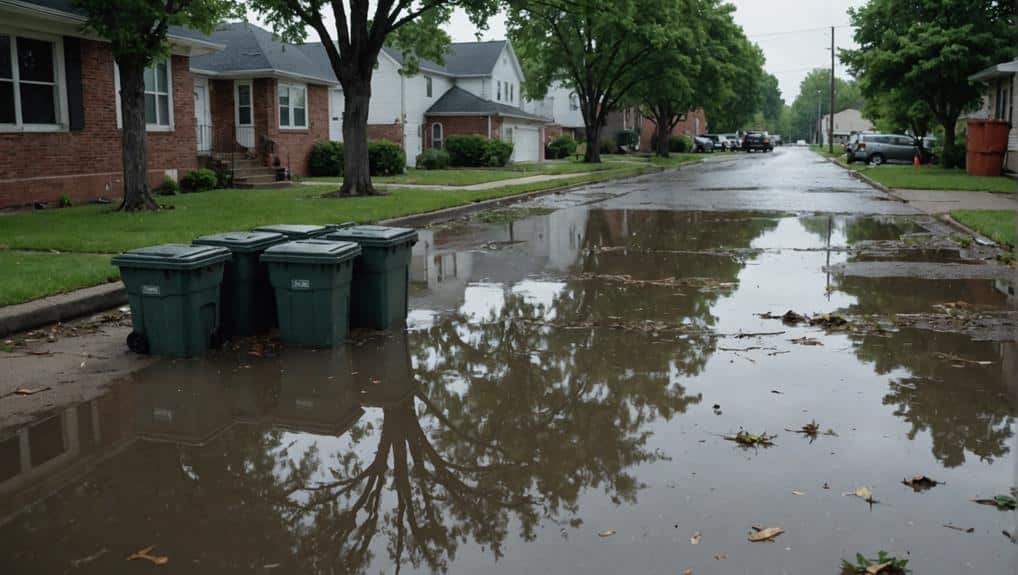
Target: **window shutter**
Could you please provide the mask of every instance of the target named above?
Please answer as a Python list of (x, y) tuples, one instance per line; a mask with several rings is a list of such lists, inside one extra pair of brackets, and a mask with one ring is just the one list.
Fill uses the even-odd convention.
[(85, 121), (83, 95), (81, 53), (80, 39), (75, 37), (64, 37), (63, 41), (67, 96), (68, 104), (68, 119), (69, 129), (77, 131), (85, 128)]

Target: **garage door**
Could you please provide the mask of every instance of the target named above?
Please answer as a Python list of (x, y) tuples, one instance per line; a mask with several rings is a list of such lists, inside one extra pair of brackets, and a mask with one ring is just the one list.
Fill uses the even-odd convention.
[(513, 160), (517, 162), (535, 162), (540, 160), (540, 130), (536, 127), (518, 125), (513, 127), (513, 135), (514, 149)]

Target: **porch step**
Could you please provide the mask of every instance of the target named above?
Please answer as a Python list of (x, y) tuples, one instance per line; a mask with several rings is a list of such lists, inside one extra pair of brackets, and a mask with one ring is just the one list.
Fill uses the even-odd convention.
[(262, 173), (257, 175), (235, 176), (234, 183), (239, 186), (241, 184), (264, 185), (274, 183), (277, 181), (274, 173)]
[(261, 183), (241, 182), (235, 182), (235, 187), (239, 189), (264, 188), (288, 188), (293, 186), (293, 182), (289, 181), (274, 181), (266, 183)]

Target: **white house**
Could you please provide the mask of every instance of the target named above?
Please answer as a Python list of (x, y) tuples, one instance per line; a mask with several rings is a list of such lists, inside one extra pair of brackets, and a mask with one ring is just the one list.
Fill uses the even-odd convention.
[(983, 82), (986, 86), (982, 106), (979, 112), (971, 116), (997, 119), (1007, 121), (1010, 125), (1010, 129), (1007, 155), (1005, 164), (1008, 171), (1018, 172), (1018, 128), (1015, 124), (1015, 109), (1018, 105), (1018, 58), (1009, 62), (1006, 62), (990, 67), (971, 76), (969, 80)]
[[(381, 52), (372, 81), (372, 96), (369, 112), (369, 137), (389, 139), (403, 143), (408, 165), (413, 165), (418, 155), (427, 148), (441, 148), (449, 134), (477, 134), (511, 141), (514, 145), (513, 161), (540, 161), (544, 157), (543, 132), (548, 119), (524, 110), (522, 93), (523, 71), (508, 41), (452, 43), (442, 64), (425, 60), (419, 61), (419, 72), (411, 76), (402, 75), (403, 57), (399, 51), (386, 47)], [(331, 89), (329, 98), (330, 138), (341, 142), (343, 99), (342, 88), (337, 86)], [(317, 59), (325, 59), (326, 55), (320, 44), (306, 44), (300, 48)]]
[[(872, 131), (874, 127), (871, 121), (863, 117), (862, 113), (858, 109), (849, 108), (834, 114), (834, 139), (836, 143), (843, 143), (848, 141), (848, 137), (853, 133), (860, 132)], [(822, 117), (819, 131), (822, 136), (822, 142), (828, 142), (830, 127), (830, 113)]]
[(557, 80), (549, 88), (544, 98), (539, 101), (529, 101), (524, 104), (524, 109), (531, 113), (551, 119), (553, 123), (561, 127), (563, 133), (567, 133), (577, 139), (582, 139), (585, 126), (583, 119), (578, 97), (576, 91)]

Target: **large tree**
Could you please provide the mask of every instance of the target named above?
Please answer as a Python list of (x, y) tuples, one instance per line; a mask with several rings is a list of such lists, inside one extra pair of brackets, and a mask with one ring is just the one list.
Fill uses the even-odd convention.
[(953, 167), (956, 123), (961, 114), (979, 103), (980, 87), (968, 79), (970, 75), (988, 66), (1013, 58), (1018, 52), (1018, 30), (1015, 3), (998, 0), (871, 0), (865, 7), (849, 10), (850, 19), (856, 28), (855, 39), (860, 48), (841, 51), (841, 57), (855, 76), (861, 79), (867, 95), (880, 96), (895, 91), (894, 102), (922, 102), (944, 130), (942, 161), (945, 167)]
[(86, 29), (109, 41), (119, 72), (122, 119), (122, 154), (124, 198), (120, 209), (128, 211), (155, 210), (159, 207), (151, 196), (147, 181), (147, 165), (144, 73), (146, 69), (158, 60), (169, 56), (168, 30), (171, 25), (187, 26), (207, 33), (221, 20), (235, 12), (237, 6), (233, 0), (74, 0), (75, 4), (84, 10), (87, 16)]
[(600, 134), (608, 113), (617, 108), (643, 78), (636, 71), (640, 62), (650, 54), (668, 45), (678, 33), (678, 22), (690, 16), (682, 12), (683, 0), (617, 0), (610, 2), (595, 0), (514, 0), (509, 2), (507, 28), (520, 57), (529, 61), (528, 69), (533, 73), (527, 79), (527, 95), (539, 99), (553, 81), (560, 81), (574, 90), (578, 97), (586, 134), (585, 162), (600, 163)]
[[(790, 112), (789, 129), (796, 139), (810, 139), (815, 136), (819, 124), (818, 109), (821, 115), (830, 113), (830, 69), (818, 68), (813, 70), (801, 81), (799, 93), (791, 105)], [(866, 106), (858, 83), (850, 79), (835, 78), (835, 113), (851, 108), (862, 109)]]
[[(441, 61), (450, 39), (440, 26), (448, 21), (455, 7), (464, 8), (474, 24), (483, 28), (488, 18), (497, 11), (498, 3), (494, 0), (252, 0), (251, 5), (285, 40), (298, 42), (306, 39), (309, 27), (316, 32), (322, 42), (332, 68), (343, 89), (344, 95), (343, 135), (344, 147), (344, 180), (338, 195), (372, 195), (377, 193), (370, 180), (367, 126), (373, 74), (381, 47), (390, 44), (405, 52), (404, 73), (413, 72), (420, 57)], [(336, 21), (333, 29), (326, 25), (327, 14), (330, 9)]]

